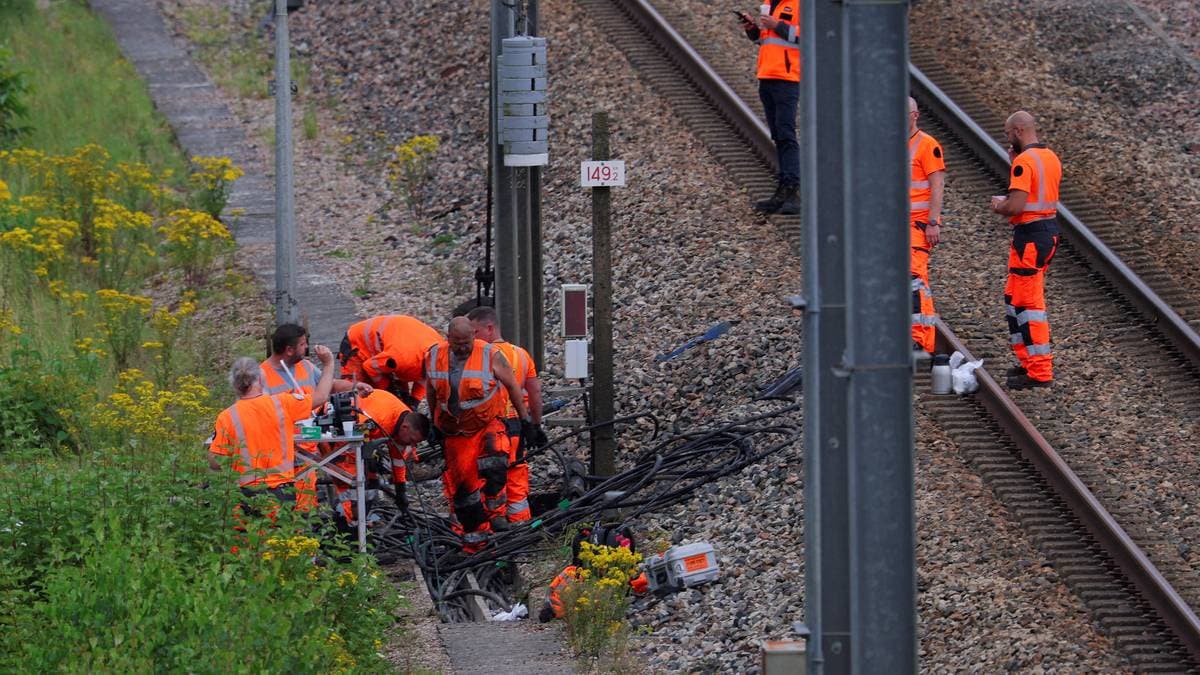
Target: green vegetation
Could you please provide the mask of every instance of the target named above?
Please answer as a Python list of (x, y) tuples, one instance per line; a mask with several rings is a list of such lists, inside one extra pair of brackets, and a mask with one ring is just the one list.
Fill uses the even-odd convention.
[(24, 72), (33, 88), (27, 99), (32, 132), (23, 139), (23, 145), (62, 155), (92, 142), (101, 145), (117, 160), (142, 162), (159, 169), (168, 168), (182, 174), (187, 164), (173, 145), (172, 135), (164, 120), (154, 110), (145, 87), (132, 66), (120, 54), (107, 24), (93, 16), (83, 3), (55, 1), (45, 11), (33, 9), (31, 2), (7, 8), (0, 3), (0, 44), (7, 44), (20, 71)]
[[(218, 410), (230, 402), (223, 371), (235, 353), (262, 354), (262, 345), (222, 336), (228, 327), (259, 319), (241, 306), (257, 294), (252, 281), (230, 266), (230, 233), (209, 211), (220, 211), (237, 168), (222, 158), (194, 158), (195, 172), (179, 152), (129, 64), (120, 58), (105, 25), (78, 2), (54, 2), (40, 10), (25, 2), (0, 0), (0, 39), (13, 49), (12, 69), (28, 74), (31, 131), (16, 149), (0, 150), (0, 426), (0, 672), (301, 671), (377, 672), (388, 668), (378, 651), (398, 600), (370, 557), (358, 555), (309, 515), (282, 509), (269, 518), (237, 512), (243, 497), (231, 469), (210, 472), (204, 443)], [(255, 503), (254, 511), (270, 514), (269, 504)]]

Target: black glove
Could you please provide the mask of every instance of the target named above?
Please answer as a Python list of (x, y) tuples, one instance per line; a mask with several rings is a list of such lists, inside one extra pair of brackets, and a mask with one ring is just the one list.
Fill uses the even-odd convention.
[(535, 426), (535, 436), (534, 447), (541, 448), (549, 444), (549, 439), (542, 426), (540, 424)]
[(407, 494), (407, 483), (400, 483), (395, 485), (395, 500), (402, 514), (408, 514), (410, 506)]
[(521, 439), (525, 448), (537, 447), (537, 440), (540, 429), (540, 425), (535, 424), (532, 420), (527, 420), (523, 419), (521, 422)]
[(432, 447), (440, 450), (443, 446), (444, 440), (444, 434), (435, 426), (431, 425), (427, 439), (428, 444)]

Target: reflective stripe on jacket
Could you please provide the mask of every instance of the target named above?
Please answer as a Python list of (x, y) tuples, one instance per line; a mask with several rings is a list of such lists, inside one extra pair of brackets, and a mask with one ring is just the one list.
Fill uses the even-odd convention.
[(1055, 153), (1041, 144), (1034, 144), (1023, 150), (1013, 161), (1010, 171), (1010, 181), (1009, 190), (1021, 190), (1028, 194), (1027, 200), (1021, 213), (1010, 218), (1010, 223), (1015, 225), (1053, 218), (1056, 217), (1062, 171), (1061, 162)]
[(800, 29), (800, 0), (774, 0), (769, 4), (764, 4), (763, 8), (769, 10), (769, 15), (781, 21), (781, 25), (772, 31), (760, 31), (756, 78), (761, 79), (769, 79), (799, 82), (801, 70)]
[(503, 416), (508, 400), (507, 393), (502, 383), (495, 378), (492, 366), (493, 359), (500, 355), (499, 348), (476, 338), (471, 354), (464, 365), (458, 387), (458, 405), (462, 414), (456, 417), (449, 408), (451, 388), (449, 359), (450, 349), (449, 342), (444, 340), (430, 347), (425, 364), (426, 376), (432, 382), (437, 400), (437, 408), (432, 411), (435, 425), (445, 434), (460, 435), (472, 435), (483, 429), (493, 420)]
[[(523, 393), (523, 399), (528, 410), (528, 395), (525, 389), (525, 380), (530, 377), (536, 377), (536, 369), (529, 353), (521, 347), (502, 340), (491, 343), (499, 349), (508, 362)], [(504, 413), (505, 418), (518, 418), (517, 410), (510, 399)]]
[(210, 449), (215, 454), (235, 456), (232, 468), (242, 474), (238, 484), (243, 487), (262, 486), (272, 488), (292, 482), (294, 478), (295, 451), (293, 441), (294, 425), (296, 420), (305, 418), (311, 412), (311, 396), (297, 398), (292, 394), (265, 395), (239, 400), (223, 411), (217, 418), (215, 438)]
[(441, 340), (441, 335), (433, 328), (413, 317), (405, 315), (382, 315), (353, 324), (347, 329), (347, 337), (356, 354), (362, 361), (362, 368), (368, 378), (375, 380), (390, 375), (403, 382), (420, 382), (422, 360), (429, 347)]
[[(263, 361), (260, 365), (264, 381), (264, 392), (271, 395), (297, 391), (311, 395), (315, 389), (317, 384), (316, 370), (308, 360), (304, 359), (297, 363), (294, 368), (284, 372), (290, 373), (290, 380), (287, 374), (281, 374), (280, 370), (276, 369), (269, 359)], [(280, 366), (286, 369), (286, 365), (281, 362)]]

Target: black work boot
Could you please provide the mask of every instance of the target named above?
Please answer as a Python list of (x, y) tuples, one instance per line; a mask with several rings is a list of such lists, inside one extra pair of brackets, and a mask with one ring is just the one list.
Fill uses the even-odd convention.
[(780, 206), (776, 212), (781, 215), (796, 215), (800, 213), (800, 198), (797, 186), (790, 186), (782, 188), (783, 196), (783, 200)]
[(785, 186), (779, 185), (772, 196), (765, 200), (760, 200), (754, 204), (754, 210), (760, 212), (769, 214), (777, 212), (784, 202)]

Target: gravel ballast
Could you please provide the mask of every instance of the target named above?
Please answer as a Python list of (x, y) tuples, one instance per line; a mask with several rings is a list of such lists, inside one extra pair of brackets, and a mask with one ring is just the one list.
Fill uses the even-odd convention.
[[(623, 413), (649, 408), (693, 423), (718, 421), (747, 411), (746, 395), (800, 361), (800, 321), (784, 300), (800, 288), (799, 262), (770, 224), (749, 213), (746, 196), (672, 115), (671, 107), (644, 87), (618, 51), (570, 3), (546, 3), (541, 7), (542, 32), (550, 37), (552, 160), (544, 178), (548, 380), (561, 373), (556, 296), (558, 284), (590, 282), (590, 199), (577, 183), (578, 162), (588, 157), (592, 110), (611, 111), (614, 156), (626, 161), (630, 185), (613, 193), (618, 406)], [(328, 261), (328, 270), (349, 293), (359, 289), (358, 309), (363, 315), (405, 311), (442, 327), (450, 308), (475, 294), (470, 278), (483, 250), (487, 35), (462, 31), (461, 4), (432, 1), (417, 11), (401, 3), (377, 3), (366, 13), (359, 2), (319, 2), (292, 16), (292, 32), (297, 51), (311, 61), (313, 95), (334, 103), (319, 112), (322, 132), (317, 139), (300, 143), (297, 165), (297, 209), (303, 255)], [(918, 414), (916, 455), (921, 668), (935, 672), (1017, 670), (1117, 671), (1122, 663), (1082, 609), (931, 420)], [(667, 598), (633, 617), (651, 633), (634, 639), (648, 670), (756, 671), (759, 639), (789, 636), (791, 622), (803, 619), (802, 451), (798, 446), (710, 486), (692, 501), (646, 519), (645, 525), (684, 542), (707, 540), (714, 544), (724, 570), (721, 583)], [(993, 312), (1002, 280), (1003, 229), (984, 214), (968, 215), (965, 202), (951, 202), (955, 220), (996, 230), (967, 246), (967, 224), (941, 249), (933, 267), (938, 301)], [(442, 138), (425, 210), (436, 216), (418, 224), (395, 198), (382, 169), (388, 147), (429, 132)], [(752, 88), (753, 47), (739, 33), (726, 8), (688, 0), (677, 6), (706, 34), (706, 46), (741, 64)], [(728, 335), (663, 365), (652, 360), (723, 319), (739, 321)], [(239, 107), (243, 122), (255, 129), (270, 125), (271, 103), (259, 100)], [(959, 258), (989, 261), (962, 281), (945, 273)]]

